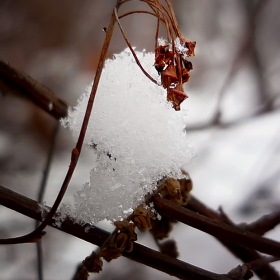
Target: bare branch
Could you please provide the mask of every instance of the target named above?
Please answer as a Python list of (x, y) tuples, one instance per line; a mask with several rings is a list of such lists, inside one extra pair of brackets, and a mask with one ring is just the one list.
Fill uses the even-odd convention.
[[(197, 267), (153, 250), (134, 242), (133, 251), (130, 253), (124, 253), (123, 255), (128, 258), (166, 273), (185, 280), (233, 280), (225, 274), (216, 274)], [(40, 210), (40, 208), (37, 202), (31, 199), (17, 193), (2, 186), (0, 186), (0, 204), (31, 218), (42, 221)], [(89, 231), (85, 233), (85, 228), (90, 225), (82, 225), (74, 223), (69, 217), (62, 224), (61, 228), (59, 228), (54, 224), (54, 220), (49, 221), (49, 225), (71, 235), (96, 245), (101, 246), (111, 234), (97, 227), (91, 227)]]
[[(26, 235), (20, 237), (5, 239), (0, 239), (0, 244), (14, 244), (32, 242), (36, 242), (41, 239), (44, 234), (43, 229), (48, 225), (56, 211), (59, 205), (63, 198), (73, 174), (80, 155), (81, 150), (90, 116), (94, 100), (98, 86), (104, 64), (106, 57), (107, 52), (113, 32), (115, 21), (115, 15), (113, 11), (110, 23), (106, 33), (106, 35), (103, 46), (95, 76), (85, 115), (80, 132), (76, 146), (72, 151), (70, 165), (60, 190), (54, 203), (51, 209), (46, 218), (39, 227), (30, 233)], [(122, 1), (118, 0), (116, 4), (117, 10)]]
[(228, 242), (240, 245), (247, 248), (251, 248), (273, 256), (280, 257), (280, 243), (257, 235), (247, 231), (239, 229), (229, 225), (213, 220), (184, 208), (177, 205), (157, 195), (153, 199), (155, 206), (156, 210), (161, 214), (172, 218), (176, 217), (177, 220), (203, 231), (216, 237), (222, 240), (228, 241)]
[(244, 229), (257, 234), (262, 235), (271, 230), (276, 226), (280, 224), (280, 211), (277, 211), (270, 214), (265, 215), (250, 224), (240, 225)]
[(0, 61), (0, 91), (3, 93), (13, 93), (17, 95), (28, 99), (34, 103), (56, 119), (64, 118), (68, 115), (68, 111), (69, 105), (65, 101), (61, 99), (51, 90), (41, 84), (23, 72), (18, 70), (7, 63), (1, 60)]
[[(220, 208), (220, 212), (217, 212), (211, 209), (206, 206), (193, 196), (192, 196), (186, 207), (191, 210), (207, 217), (236, 227), (237, 225), (234, 224), (224, 212)], [(258, 260), (262, 257), (256, 250), (250, 249), (219, 239), (218, 239), (230, 252), (245, 263), (247, 263), (253, 260)], [(261, 279), (266, 276), (271, 280), (280, 280), (279, 274), (270, 264), (265, 264), (259, 269), (255, 271), (255, 272)], [(250, 229), (246, 227), (248, 225), (244, 225), (246, 230), (251, 231)], [(254, 233), (258, 233), (253, 231)], [(258, 223), (258, 221), (255, 222)]]

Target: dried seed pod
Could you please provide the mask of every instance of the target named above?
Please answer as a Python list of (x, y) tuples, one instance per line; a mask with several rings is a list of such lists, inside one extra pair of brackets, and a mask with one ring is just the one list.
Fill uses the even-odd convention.
[(100, 255), (95, 252), (92, 252), (92, 254), (90, 256), (86, 257), (82, 264), (86, 269), (89, 272), (95, 273), (99, 273), (101, 270), (102, 272), (103, 262), (100, 257)]
[(137, 234), (135, 232), (135, 224), (132, 223), (127, 220), (122, 220), (124, 221), (115, 221), (114, 223), (117, 229), (128, 234), (129, 236), (129, 240), (132, 241), (136, 241), (137, 239)]
[(182, 69), (182, 83), (184, 83), (188, 82), (188, 81), (190, 77), (190, 75), (187, 69), (183, 68)]
[(115, 240), (115, 247), (121, 251), (123, 251), (125, 249), (126, 245), (129, 240), (129, 238), (127, 234), (123, 232), (120, 232), (116, 235)]
[(162, 253), (172, 257), (177, 258), (179, 255), (176, 244), (177, 243), (173, 240), (168, 240), (159, 244), (159, 248)]
[(189, 61), (185, 59), (182, 59), (183, 63), (183, 65), (187, 71), (191, 71), (193, 68), (192, 63)]
[(169, 195), (170, 195), (166, 187), (167, 185), (166, 183), (167, 179), (162, 179), (164, 180), (159, 181), (157, 185), (158, 190), (159, 192), (163, 197), (168, 199)]
[(196, 44), (196, 42), (194, 41), (190, 41), (184, 38), (180, 38), (181, 40), (182, 45), (186, 47), (187, 49), (188, 47), (188, 50), (186, 54), (189, 56), (195, 56), (195, 52), (194, 51)]
[(190, 198), (190, 191), (191, 191), (193, 187), (192, 181), (189, 177), (188, 179), (184, 178), (185, 179), (180, 179), (178, 180), (180, 184), (180, 188), (182, 196), (182, 199), (180, 205), (184, 206), (187, 205), (188, 202)]
[(188, 97), (183, 90), (183, 89), (182, 85), (178, 84), (175, 88), (168, 88), (167, 93), (167, 100), (172, 102), (173, 104), (173, 108), (176, 110), (180, 110), (180, 104)]
[(161, 73), (166, 66), (166, 61), (165, 57), (167, 52), (168, 52), (168, 45), (163, 46), (161, 45), (155, 49), (155, 63), (154, 65), (159, 74)]
[(160, 74), (162, 72), (166, 65), (163, 61), (159, 60), (161, 61), (155, 62), (155, 64), (154, 64), (156, 71), (157, 69), (158, 74)]
[(166, 69), (161, 72), (161, 79), (162, 85), (164, 88), (168, 88), (173, 84), (175, 84), (179, 82), (179, 80), (177, 76), (176, 69), (173, 63), (172, 63), (168, 65)]
[(84, 267), (82, 267), (82, 268), (78, 273), (75, 279), (76, 280), (87, 280), (89, 276), (89, 274), (86, 268)]
[(121, 252), (125, 251), (127, 252), (131, 252), (133, 249), (133, 243), (128, 234), (123, 232), (121, 232), (116, 235), (115, 245), (117, 249), (118, 248)]
[(129, 253), (132, 252), (133, 248), (133, 242), (129, 242), (131, 241), (127, 242), (125, 247), (124, 251)]
[(162, 216), (161, 220), (153, 220), (151, 221), (152, 225), (152, 229), (150, 230), (153, 236), (157, 239), (162, 239), (168, 237), (169, 232), (172, 230), (172, 225), (169, 218)]
[(176, 199), (181, 199), (182, 195), (181, 197), (180, 184), (176, 179), (172, 178), (171, 178), (166, 181), (166, 188), (169, 194)]
[(100, 256), (101, 256), (108, 262), (110, 262), (112, 259), (116, 259), (122, 255), (122, 252), (118, 249), (116, 247), (108, 246), (110, 247), (106, 247), (104, 248), (102, 247), (100, 251)]
[(108, 239), (105, 241), (100, 250), (99, 255), (104, 258), (107, 262), (109, 262), (113, 259), (115, 259), (121, 256), (122, 252), (121, 250), (116, 247), (115, 242), (116, 236), (118, 233), (119, 232), (114, 232), (114, 233), (110, 235)]
[(125, 220), (121, 221), (115, 221), (114, 224), (118, 230), (125, 230), (129, 227), (130, 223), (128, 220)]
[(152, 227), (151, 223), (151, 219), (152, 213), (143, 207), (139, 206), (134, 210), (132, 219), (135, 224), (141, 232), (144, 232), (151, 229)]

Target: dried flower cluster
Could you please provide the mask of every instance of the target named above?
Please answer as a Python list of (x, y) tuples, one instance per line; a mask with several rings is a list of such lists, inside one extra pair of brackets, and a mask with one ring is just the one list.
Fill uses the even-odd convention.
[[(171, 4), (169, 0), (165, 0), (165, 5), (158, 0), (142, 0), (150, 6), (153, 15), (157, 17), (158, 21), (156, 33), (155, 52), (155, 61), (154, 65), (156, 69), (161, 76), (161, 81), (162, 85), (167, 91), (167, 100), (171, 102), (175, 110), (180, 110), (180, 104), (188, 97), (184, 91), (183, 84), (189, 80), (190, 76), (189, 71), (193, 69), (192, 63), (187, 58), (195, 55), (194, 50), (197, 42), (190, 41), (183, 37), (179, 29), (177, 21)], [(122, 27), (119, 21), (119, 18), (126, 16), (135, 12), (131, 12), (119, 17), (117, 15), (117, 21), (128, 46), (133, 54), (137, 63), (141, 69), (151, 81), (156, 82), (144, 69), (141, 65), (129, 41), (126, 36)], [(163, 24), (167, 35), (167, 40), (163, 40), (158, 37), (160, 25), (161, 22)], [(139, 13), (146, 11), (137, 11)]]
[[(102, 270), (103, 262), (101, 258), (105, 259), (108, 262), (121, 256), (123, 252), (131, 252), (133, 249), (133, 242), (137, 240), (137, 235), (134, 229), (138, 228), (139, 231), (144, 232), (150, 231), (154, 237), (161, 252), (167, 254), (176, 258), (178, 255), (176, 244), (174, 240), (167, 240), (160, 243), (159, 240), (167, 237), (172, 228), (171, 223), (176, 221), (170, 221), (170, 219), (163, 216), (160, 220), (156, 218), (153, 212), (144, 206), (138, 206), (127, 219), (120, 221), (115, 221), (114, 224), (116, 228), (109, 237), (103, 244), (98, 252), (94, 252), (82, 262), (82, 267), (75, 280), (83, 280), (88, 279), (89, 273), (98, 273)], [(192, 183), (190, 179), (181, 179), (177, 180), (173, 178), (167, 178), (158, 183), (158, 188), (154, 193), (154, 195), (160, 193), (161, 195), (177, 204), (186, 206), (189, 197), (189, 193), (192, 188)], [(150, 204), (152, 197), (147, 198), (147, 204)]]
[(189, 194), (192, 189), (192, 182), (190, 178), (185, 178), (177, 180), (172, 178), (162, 180), (159, 184), (159, 193), (165, 198), (174, 202), (179, 205), (184, 206), (186, 205), (190, 198)]
[[(195, 42), (188, 41), (184, 38), (177, 38), (176, 42), (178, 46), (170, 50), (170, 44), (160, 45), (155, 49), (155, 67), (158, 72), (161, 76), (162, 85), (167, 91), (167, 100), (172, 102), (173, 106), (175, 110), (180, 110), (180, 105), (187, 97), (186, 93), (185, 93), (183, 88), (183, 84), (189, 80), (190, 76), (189, 71), (193, 69), (192, 63), (185, 58), (189, 56), (194, 56), (194, 52)], [(171, 46), (175, 45), (173, 43)]]

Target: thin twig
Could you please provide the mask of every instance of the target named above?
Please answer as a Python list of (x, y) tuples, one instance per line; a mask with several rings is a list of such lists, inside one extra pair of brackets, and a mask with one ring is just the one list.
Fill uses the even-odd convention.
[[(57, 122), (54, 129), (50, 142), (51, 144), (49, 150), (45, 167), (43, 172), (43, 176), (41, 181), (40, 188), (38, 196), (38, 203), (42, 204), (43, 200), (43, 197), (45, 192), (47, 181), (49, 174), (51, 164), (54, 153), (54, 150), (57, 136), (60, 125), (59, 122)], [(36, 243), (37, 259), (37, 266), (38, 278), (39, 280), (43, 280), (43, 257), (42, 242), (40, 239), (40, 241)], [(39, 223), (37, 220), (35, 224), (35, 229), (38, 227)]]
[(58, 97), (56, 95), (54, 92), (38, 82), (25, 73), (20, 71), (4, 61), (0, 60), (0, 92), (5, 93), (12, 93), (17, 95), (28, 99), (44, 110), (46, 112), (55, 118), (58, 119), (68, 116), (68, 111), (69, 105), (65, 101)]
[(119, 18), (117, 14), (117, 9), (115, 9), (115, 18), (122, 34), (124, 39), (126, 42), (135, 60), (135, 61), (142, 71), (153, 83), (158, 84), (156, 80), (153, 78), (151, 76), (143, 67), (140, 62), (127, 37), (121, 24), (119, 20)]
[(251, 248), (267, 254), (274, 255), (272, 256), (280, 257), (280, 243), (257, 235), (247, 231), (239, 229), (229, 225), (213, 220), (184, 208), (173, 203), (163, 198), (158, 195), (156, 195), (153, 199), (154, 204), (157, 211), (161, 214), (172, 218), (176, 217), (176, 220), (196, 228), (214, 236), (220, 239), (249, 248)]
[(253, 222), (249, 224), (248, 224), (239, 225), (246, 230), (253, 232), (257, 234), (262, 235), (271, 230), (276, 226), (280, 224), (280, 211), (276, 211), (272, 213), (265, 215)]
[[(124, 256), (130, 259), (182, 279), (189, 280), (233, 280), (225, 274), (217, 274), (197, 267), (153, 250), (134, 242), (133, 251), (130, 253), (124, 253)], [(0, 204), (13, 210), (17, 211), (17, 212), (36, 220), (42, 221), (40, 210), (37, 202), (2, 186), (0, 186)], [(100, 247), (111, 234), (97, 227), (93, 226), (86, 232), (84, 228), (88, 228), (88, 224), (83, 226), (73, 222), (72, 218), (66, 218), (60, 228), (55, 224), (55, 220), (49, 221), (49, 225), (71, 235), (79, 238)]]
[[(194, 266), (148, 248), (137, 243), (134, 243), (133, 251), (130, 253), (124, 253), (124, 256), (130, 259), (149, 266), (179, 278), (189, 280), (193, 279), (200, 280), (230, 280), (234, 279), (225, 274), (216, 274)], [(39, 207), (37, 202), (2, 186), (0, 186), (0, 204), (18, 212), (31, 218), (41, 221), (42, 219)], [(92, 226), (86, 233), (85, 229), (89, 226), (88, 224), (83, 226), (79, 224), (74, 223), (71, 218), (66, 218), (61, 227), (57, 227), (54, 220), (50, 221), (49, 225), (71, 235), (96, 245), (100, 247), (111, 234), (97, 227)], [(249, 269), (256, 269), (268, 262), (265, 258), (264, 260), (260, 260), (244, 265), (251, 265)], [(273, 258), (268, 261), (277, 260), (278, 259)]]
[[(242, 265), (240, 265), (230, 271), (227, 275), (233, 279), (237, 279), (235, 280), (242, 279), (250, 279), (253, 275), (251, 271), (252, 270), (258, 270), (272, 262), (278, 261), (280, 259), (273, 257), (265, 257), (246, 263)], [(266, 276), (263, 278), (260, 279), (269, 279), (271, 280), (271, 278), (267, 278), (267, 276)]]
[[(115, 15), (113, 11), (110, 23), (106, 33), (106, 35), (95, 76), (93, 85), (82, 125), (76, 147), (72, 150), (71, 159), (70, 165), (61, 188), (53, 205), (45, 220), (41, 223), (39, 227), (32, 232), (26, 235), (14, 238), (0, 239), (0, 244), (14, 244), (32, 242), (36, 242), (41, 239), (45, 232), (43, 232), (44, 228), (49, 224), (59, 205), (63, 198), (73, 174), (80, 155), (81, 150), (90, 116), (92, 107), (104, 64), (106, 57), (107, 52), (113, 32), (115, 21)], [(121, 2), (122, 1), (118, 0), (116, 5), (116, 9), (118, 9)]]
[[(220, 210), (220, 212), (217, 212), (209, 208), (193, 196), (192, 196), (186, 207), (191, 210), (195, 212), (210, 218), (236, 227), (237, 225), (234, 224), (225, 213)], [(218, 238), (219, 241), (234, 255), (245, 263), (255, 260), (260, 259), (262, 256), (256, 251), (252, 249), (245, 248), (238, 245), (227, 242)], [(279, 274), (271, 265), (267, 264), (260, 269), (254, 272), (259, 276), (260, 280), (264, 277), (268, 277), (268, 279), (273, 280), (280, 280)], [(246, 230), (251, 231), (246, 228)]]

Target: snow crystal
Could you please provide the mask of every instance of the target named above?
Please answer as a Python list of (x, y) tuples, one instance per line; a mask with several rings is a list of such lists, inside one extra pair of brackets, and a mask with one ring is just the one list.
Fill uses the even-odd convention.
[[(170, 103), (166, 101), (166, 90), (150, 81), (142, 72), (137, 65), (129, 49), (127, 49), (106, 61), (95, 100), (91, 117), (85, 139), (85, 143), (89, 149), (95, 149), (97, 154), (96, 166), (91, 168), (89, 181), (74, 195), (75, 201), (75, 217), (78, 222), (93, 224), (105, 219), (112, 221), (121, 219), (144, 200), (144, 196), (155, 188), (157, 181), (166, 176), (171, 176), (177, 178), (182, 178), (181, 166), (189, 161), (191, 157), (191, 151), (188, 145), (185, 131), (182, 111), (175, 111)], [(91, 85), (78, 101), (78, 105), (69, 113), (69, 117), (61, 122), (73, 131), (74, 138), (76, 139), (80, 130), (91, 89)], [(135, 51), (145, 70), (158, 80), (158, 76), (153, 64), (155, 54)]]
[(41, 214), (42, 221), (45, 219), (49, 211), (49, 207), (47, 206), (45, 201), (41, 204), (42, 203), (38, 203), (39, 208), (38, 212), (42, 213)]
[(187, 53), (189, 49), (183, 44), (182, 43), (179, 37), (177, 37), (174, 42), (175, 46), (176, 49), (178, 53), (182, 54), (184, 58), (187, 58), (188, 57)]

